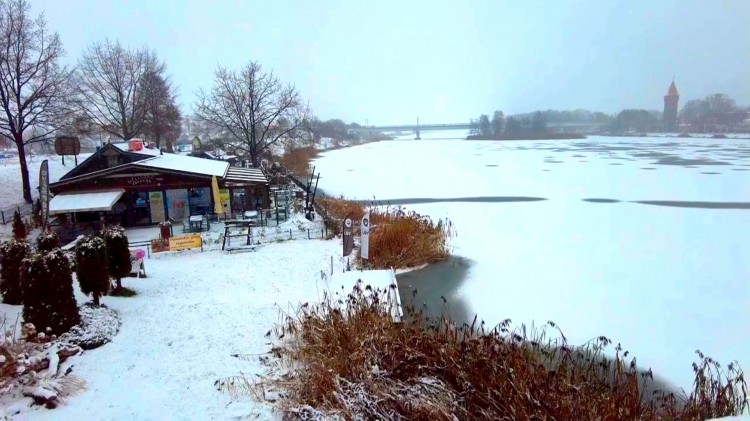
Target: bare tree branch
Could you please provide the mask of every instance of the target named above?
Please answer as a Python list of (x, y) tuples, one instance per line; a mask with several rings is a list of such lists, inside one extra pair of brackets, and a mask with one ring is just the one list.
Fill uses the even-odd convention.
[(69, 116), (72, 108), (64, 102), (70, 97), (71, 87), (70, 83), (71, 71), (58, 63), (64, 54), (64, 50), (58, 34), (49, 31), (42, 15), (33, 20), (30, 16), (30, 3), (26, 0), (0, 0), (0, 136), (13, 142), (18, 150), (22, 179), (24, 199), (29, 202), (32, 198), (24, 147), (29, 144), (49, 140)]
[(197, 93), (198, 100), (194, 110), (196, 120), (231, 140), (234, 149), (247, 153), (255, 167), (259, 164), (259, 157), (273, 145), (283, 140), (295, 137), (304, 126), (309, 114), (307, 106), (303, 104), (295, 87), (291, 85), (284, 85), (270, 72), (265, 72), (257, 62), (252, 61), (239, 71), (230, 71), (221, 67), (216, 70), (214, 85), (208, 93), (202, 90)]
[(166, 66), (158, 60), (154, 52), (145, 47), (137, 50), (127, 49), (118, 42), (113, 43), (106, 39), (105, 42), (92, 44), (80, 60), (76, 79), (79, 97), (78, 104), (79, 110), (104, 131), (123, 140), (128, 140), (143, 133), (147, 117), (147, 101), (152, 85), (144, 80), (148, 77), (162, 77)]
[(167, 152), (172, 152), (174, 144), (181, 133), (181, 114), (176, 102), (176, 90), (169, 79), (159, 74), (153, 73), (146, 76), (142, 82), (142, 90), (145, 94), (141, 96), (146, 113), (143, 130), (148, 139), (153, 140), (160, 149), (162, 140), (165, 140)]

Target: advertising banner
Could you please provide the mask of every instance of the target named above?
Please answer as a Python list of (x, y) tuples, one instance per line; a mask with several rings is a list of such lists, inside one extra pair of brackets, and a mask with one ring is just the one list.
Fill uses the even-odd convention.
[(39, 189), (40, 199), (42, 210), (42, 230), (46, 229), (48, 221), (49, 211), (49, 203), (50, 199), (49, 194), (49, 173), (48, 160), (44, 160), (40, 166), (39, 179)]
[(202, 246), (202, 238), (200, 234), (192, 234), (190, 235), (185, 235), (173, 237), (169, 238), (169, 251), (177, 251), (203, 247)]
[(343, 239), (343, 256), (345, 257), (350, 255), (354, 247), (353, 224), (351, 215), (347, 215), (343, 223), (342, 235)]
[(183, 220), (189, 216), (188, 199), (188, 191), (185, 189), (166, 190), (168, 212), (170, 217), (176, 220)]
[(153, 253), (157, 253), (161, 252), (170, 251), (170, 244), (169, 239), (154, 239), (152, 240), (151, 241), (151, 250)]
[(165, 212), (163, 194), (161, 191), (153, 191), (149, 193), (149, 199), (151, 219), (152, 224), (153, 223), (166, 221)]
[(220, 200), (222, 205), (225, 213), (230, 211), (230, 193), (229, 189), (221, 189), (219, 190)]

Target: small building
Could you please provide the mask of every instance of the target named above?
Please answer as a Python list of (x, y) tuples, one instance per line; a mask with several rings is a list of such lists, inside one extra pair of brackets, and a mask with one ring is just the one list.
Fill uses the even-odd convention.
[(213, 177), (217, 178), (222, 204), (227, 213), (269, 207), (269, 182), (261, 169), (231, 167), (227, 161), (215, 160), (164, 153), (157, 149), (144, 147), (140, 141), (127, 142), (106, 144), (56, 182), (50, 184), (50, 191), (54, 196), (50, 201), (50, 217), (55, 219), (51, 224), (61, 237), (67, 240), (80, 234), (98, 230), (102, 222), (120, 224), (126, 227), (153, 225), (167, 220), (180, 221), (192, 215), (212, 214), (215, 208), (211, 189)]

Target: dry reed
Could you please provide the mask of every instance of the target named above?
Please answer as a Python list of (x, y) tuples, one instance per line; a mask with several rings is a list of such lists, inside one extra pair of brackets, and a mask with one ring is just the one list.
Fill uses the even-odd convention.
[[(482, 320), (459, 326), (447, 318), (430, 319), (407, 307), (408, 319), (395, 324), (379, 299), (386, 291), (375, 291), (370, 297), (359, 287), (344, 299), (329, 296), (318, 306), (304, 306), (285, 318), (286, 322), (277, 328), (276, 335), (288, 337), (273, 353), (288, 364), (289, 372), (273, 385), (283, 387), (288, 391), (282, 407), (287, 419), (321, 419), (326, 416), (347, 419), (440, 420), (473, 419), (513, 420), (520, 419), (589, 419), (614, 420), (701, 419), (737, 414), (747, 407), (747, 388), (742, 371), (735, 362), (723, 370), (719, 364), (699, 353), (699, 362), (694, 365), (695, 389), (685, 396), (654, 390), (651, 373), (637, 370), (634, 360), (627, 362), (627, 354), (617, 345), (614, 358), (604, 357), (604, 351), (612, 342), (604, 336), (580, 347), (569, 346), (558, 327), (551, 322), (541, 329), (511, 329), (509, 320), (487, 331)], [(552, 329), (556, 339), (548, 338), (547, 329)]]

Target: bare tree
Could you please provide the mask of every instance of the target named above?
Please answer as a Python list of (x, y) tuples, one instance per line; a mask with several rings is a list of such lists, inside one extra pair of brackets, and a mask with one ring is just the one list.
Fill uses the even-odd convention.
[(291, 85), (284, 85), (270, 72), (263, 71), (260, 64), (252, 61), (238, 72), (219, 67), (215, 73), (215, 81), (211, 91), (207, 93), (202, 90), (198, 92), (198, 101), (195, 107), (195, 117), (220, 132), (226, 133), (233, 142), (235, 149), (249, 156), (254, 166), (259, 165), (260, 157), (268, 148), (281, 140), (296, 137), (309, 113), (307, 106), (303, 104), (295, 87)]
[(146, 102), (143, 106), (145, 110), (145, 119), (143, 127), (143, 132), (146, 137), (153, 140), (160, 149), (162, 140), (166, 143), (167, 152), (173, 152), (173, 147), (181, 133), (181, 114), (176, 102), (176, 92), (169, 79), (159, 74), (154, 73), (146, 76), (142, 82), (144, 84), (143, 91), (148, 93), (140, 97)]
[(78, 105), (85, 115), (106, 132), (116, 137), (127, 140), (142, 134), (146, 119), (146, 99), (151, 89), (151, 85), (143, 80), (151, 75), (163, 75), (166, 66), (158, 60), (154, 52), (147, 48), (135, 49), (127, 49), (118, 42), (113, 43), (107, 40), (103, 43), (96, 43), (91, 45), (80, 60), (77, 82), (79, 92)]
[(24, 201), (31, 203), (32, 199), (25, 148), (26, 145), (49, 140), (68, 111), (63, 102), (67, 96), (69, 87), (70, 71), (58, 62), (65, 53), (58, 34), (49, 31), (42, 14), (34, 19), (30, 15), (30, 3), (26, 0), (0, 0), (0, 137), (12, 142), (17, 147), (20, 166)]

